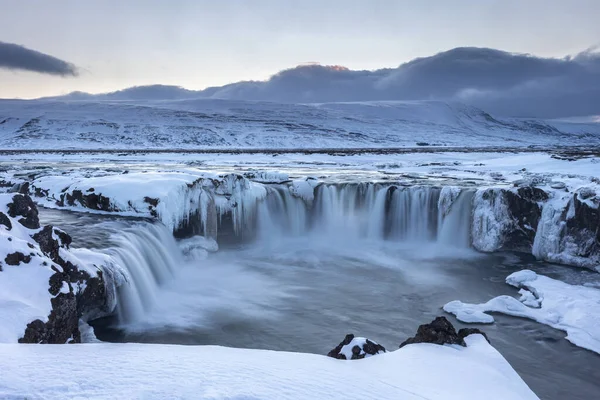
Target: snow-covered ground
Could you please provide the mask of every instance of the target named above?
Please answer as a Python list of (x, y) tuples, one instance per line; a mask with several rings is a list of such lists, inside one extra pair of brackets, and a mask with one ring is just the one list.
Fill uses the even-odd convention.
[(300, 104), (282, 104), (263, 102), (200, 99), (173, 101), (98, 101), (0, 100), (0, 149), (156, 149), (225, 148), (232, 149), (255, 148), (333, 148), (447, 146), (461, 147), (490, 146), (520, 147), (541, 146), (600, 145), (600, 124), (593, 122), (562, 122), (527, 119), (495, 118), (484, 111), (464, 104), (433, 101)]
[(528, 318), (566, 332), (566, 339), (578, 346), (600, 353), (600, 289), (578, 285), (572, 285), (541, 275), (529, 270), (523, 270), (512, 274), (506, 278), (506, 283), (519, 288), (520, 300), (510, 296), (500, 296), (482, 304), (467, 304), (460, 301), (452, 301), (444, 306), (444, 310), (455, 315), (461, 321), (467, 323), (493, 323), (494, 319), (488, 312), (496, 312), (519, 317)]
[(345, 361), (318, 355), (206, 346), (190, 346), (123, 344), (45, 345), (0, 345), (0, 398), (56, 399), (71, 398), (103, 399), (108, 398), (130, 399), (134, 398), (155, 399), (173, 398), (208, 399), (400, 399), (460, 400), (475, 399), (521, 400), (538, 399), (500, 354), (479, 334), (466, 337), (467, 347), (426, 344), (412, 344), (398, 350), (359, 360)]

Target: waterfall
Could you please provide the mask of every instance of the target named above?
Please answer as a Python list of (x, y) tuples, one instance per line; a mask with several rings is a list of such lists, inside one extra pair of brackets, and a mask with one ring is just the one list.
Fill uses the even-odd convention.
[(444, 210), (440, 209), (438, 218), (440, 227), (437, 240), (440, 244), (451, 245), (458, 247), (469, 247), (471, 244), (471, 217), (473, 202), (475, 191), (471, 190), (462, 190), (451, 204), (448, 210)]
[(118, 301), (117, 306), (118, 317), (121, 324), (129, 324), (143, 320), (145, 314), (154, 305), (158, 287), (172, 279), (175, 272), (183, 263), (180, 250), (171, 232), (163, 224), (142, 223), (125, 230), (114, 238), (115, 246), (106, 250), (128, 273), (128, 281), (117, 288)]
[(364, 184), (349, 183), (345, 184), (321, 184), (316, 188), (313, 201), (309, 203), (291, 193), (286, 185), (274, 185), (268, 188), (266, 197), (257, 207), (258, 239), (273, 241), (283, 237), (311, 235), (332, 239), (360, 239), (421, 242), (432, 242), (436, 240), (443, 244), (462, 247), (470, 247), (471, 206), (473, 195), (473, 191), (464, 191), (459, 197), (460, 189), (454, 188), (450, 197), (447, 190), (429, 186), (401, 187), (394, 185), (375, 183)]

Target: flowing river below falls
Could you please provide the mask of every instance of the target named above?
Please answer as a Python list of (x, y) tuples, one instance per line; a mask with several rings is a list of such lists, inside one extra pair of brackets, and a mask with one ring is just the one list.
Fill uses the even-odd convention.
[[(217, 345), (326, 354), (349, 333), (367, 337), (394, 351), (403, 340), (414, 335), (418, 326), (446, 313), (440, 308), (450, 300), (480, 303), (502, 294), (517, 295), (517, 290), (504, 283), (510, 273), (525, 268), (574, 284), (586, 282), (600, 287), (600, 275), (588, 271), (537, 262), (529, 255), (512, 253), (487, 254), (430, 243), (402, 243), (386, 241), (350, 240), (346, 238), (315, 235), (294, 238), (274, 237), (249, 244), (224, 246), (204, 259), (184, 259), (170, 235), (152, 239), (162, 227), (130, 219), (40, 209), (41, 223), (59, 226), (73, 236), (73, 246), (104, 249), (112, 247), (123, 253), (124, 238), (135, 238), (137, 258), (145, 257), (144, 252), (158, 251), (176, 271), (151, 294), (151, 307), (127, 322), (116, 316), (94, 321), (93, 325), (98, 338), (103, 341)], [(564, 339), (565, 333), (531, 321), (495, 314), (496, 324), (478, 326), (487, 333), (492, 343), (541, 399), (600, 399), (600, 355), (574, 346)], [(447, 315), (457, 328), (466, 326)], [(156, 262), (154, 268), (160, 268), (161, 262)]]

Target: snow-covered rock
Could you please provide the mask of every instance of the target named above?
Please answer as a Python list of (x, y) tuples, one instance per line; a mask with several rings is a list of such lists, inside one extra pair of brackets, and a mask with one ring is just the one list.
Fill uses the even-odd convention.
[(457, 319), (466, 323), (490, 323), (495, 320), (487, 312), (496, 312), (514, 316), (528, 318), (560, 330), (567, 332), (566, 339), (578, 346), (600, 353), (600, 290), (591, 287), (569, 284), (537, 274), (530, 270), (523, 270), (509, 275), (506, 279), (507, 284), (520, 288), (520, 301), (510, 296), (498, 296), (483, 304), (470, 304), (454, 301), (445, 305), (444, 310), (457, 316)]
[(80, 318), (96, 317), (112, 312), (115, 305), (114, 282), (108, 282), (107, 275), (114, 275), (117, 268), (110, 257), (87, 250), (70, 249), (71, 237), (60, 229), (50, 226), (40, 227), (37, 208), (28, 195), (16, 194), (0, 194), (0, 342), (53, 343), (80, 342), (80, 333), (78, 327)]
[(528, 186), (509, 189), (499, 188), (493, 188), (479, 189), (475, 196), (474, 203), (472, 232), (473, 246), (478, 250), (488, 252), (503, 250), (515, 250), (531, 252), (536, 234), (536, 230), (541, 214), (542, 204), (549, 197), (543, 189)]
[(366, 338), (360, 337), (356, 337), (352, 334), (348, 334), (341, 343), (328, 353), (327, 356), (338, 359), (349, 360), (363, 359), (364, 358), (380, 354), (385, 353), (386, 349), (381, 345)]
[(589, 268), (600, 272), (600, 200), (592, 190), (584, 187), (575, 194), (558, 196), (544, 205), (532, 251), (537, 258), (553, 262)]

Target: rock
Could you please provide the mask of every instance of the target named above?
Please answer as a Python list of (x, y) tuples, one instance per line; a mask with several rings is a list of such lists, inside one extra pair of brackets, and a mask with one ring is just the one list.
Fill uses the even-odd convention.
[(566, 219), (566, 227), (561, 245), (562, 248), (568, 249), (571, 254), (577, 257), (581, 257), (600, 260), (600, 204), (599, 200), (588, 197), (586, 201), (581, 201), (582, 196), (580, 191), (579, 194), (575, 194), (571, 200), (569, 205), (563, 213), (563, 218)]
[(49, 225), (43, 228), (42, 230), (32, 236), (32, 238), (39, 244), (41, 251), (54, 261), (58, 260), (59, 254), (59, 250), (60, 246), (57, 240), (53, 239), (53, 227)]
[(75, 206), (78, 204), (83, 207), (96, 210), (109, 211), (115, 211), (112, 206), (109, 198), (93, 192), (91, 193), (85, 194), (80, 190), (74, 190), (70, 193), (65, 193), (61, 194), (61, 197), (57, 204), (62, 207), (66, 205)]
[(408, 344), (423, 343), (430, 343), (442, 345), (445, 344), (455, 344), (463, 346), (467, 346), (462, 337), (460, 337), (451, 323), (443, 316), (436, 318), (429, 324), (420, 325), (415, 336), (404, 341), (399, 347), (401, 348)]
[(386, 352), (385, 348), (381, 345), (366, 338), (356, 337), (352, 334), (348, 334), (341, 343), (328, 353), (327, 356), (338, 359), (347, 360), (349, 355), (351, 360), (362, 359), (371, 356)]
[(474, 334), (481, 334), (491, 345), (491, 343), (489, 339), (485, 333), (479, 329), (475, 328), (463, 328), (458, 331), (458, 336), (461, 340), (468, 336)]
[(77, 314), (77, 308), (76, 299), (73, 293), (66, 294), (62, 293), (51, 299), (52, 306), (52, 310), (46, 323), (38, 319), (31, 322), (27, 326), (23, 337), (19, 339), (19, 343), (63, 344), (68, 342), (73, 343), (79, 343), (81, 340), (79, 330), (79, 317)]
[(4, 225), (6, 228), (6, 229), (10, 231), (12, 228), (12, 224), (10, 220), (7, 215), (2, 212), (0, 212), (0, 225)]
[(13, 218), (19, 216), (23, 217), (18, 220), (19, 223), (29, 229), (37, 229), (40, 227), (37, 208), (30, 197), (27, 195), (18, 194), (13, 196), (12, 202), (8, 204), (8, 215)]
[(32, 260), (30, 255), (26, 255), (20, 252), (9, 253), (5, 258), (5, 260), (6, 264), (16, 266), (14, 265), (19, 265), (21, 262), (28, 263)]

